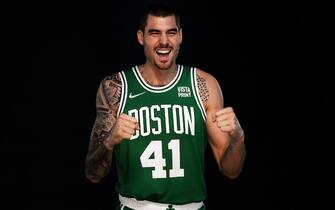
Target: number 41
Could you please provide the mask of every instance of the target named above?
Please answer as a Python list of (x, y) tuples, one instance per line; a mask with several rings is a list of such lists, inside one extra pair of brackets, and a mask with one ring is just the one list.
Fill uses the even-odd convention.
[[(166, 165), (166, 159), (163, 158), (162, 147), (162, 141), (158, 140), (153, 140), (155, 141), (151, 141), (142, 154), (140, 158), (142, 166), (143, 167), (154, 167), (154, 170), (152, 170), (152, 178), (165, 178), (167, 177), (167, 173), (165, 169), (164, 168)], [(180, 140), (178, 139), (172, 139), (168, 144), (168, 149), (171, 150), (172, 154), (172, 169), (169, 170), (169, 177), (183, 177), (184, 175), (184, 169), (180, 169)], [(153, 154), (153, 158), (150, 158), (152, 154)]]

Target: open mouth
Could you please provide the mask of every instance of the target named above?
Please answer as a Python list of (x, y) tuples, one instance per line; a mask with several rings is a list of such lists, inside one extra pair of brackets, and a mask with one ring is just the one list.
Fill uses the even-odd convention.
[(157, 51), (156, 49), (156, 54), (161, 58), (167, 58), (171, 52), (173, 50), (169, 49), (158, 49)]

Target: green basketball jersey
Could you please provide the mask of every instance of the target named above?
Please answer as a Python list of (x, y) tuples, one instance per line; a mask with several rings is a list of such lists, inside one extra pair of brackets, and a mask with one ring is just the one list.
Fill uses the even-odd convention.
[(134, 117), (138, 120), (140, 128), (129, 140), (124, 140), (114, 148), (118, 177), (116, 185), (116, 189), (122, 196), (135, 198), (139, 200), (148, 200), (161, 203), (182, 204), (203, 201), (206, 196), (206, 190), (204, 174), (204, 153), (207, 142), (205, 121), (206, 117), (197, 86), (196, 75), (196, 69), (185, 66), (179, 65), (177, 74), (169, 84), (162, 87), (154, 87), (147, 84), (141, 75), (137, 66), (125, 71), (120, 72), (123, 90), (118, 115), (124, 113)]

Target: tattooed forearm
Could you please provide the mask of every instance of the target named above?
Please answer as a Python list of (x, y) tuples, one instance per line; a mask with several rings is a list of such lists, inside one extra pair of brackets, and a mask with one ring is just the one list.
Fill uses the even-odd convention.
[(118, 74), (113, 75), (113, 76), (105, 78), (100, 85), (97, 93), (96, 102), (96, 118), (91, 134), (89, 147), (88, 152), (86, 158), (86, 176), (93, 182), (99, 182), (109, 171), (112, 159), (112, 151), (106, 149), (103, 143), (106, 139), (108, 139), (112, 129), (113, 125), (116, 120), (116, 113), (120, 102), (121, 90), (121, 82)]
[(201, 77), (197, 74), (197, 83), (200, 94), (200, 96), (203, 102), (207, 102), (209, 97), (209, 93), (206, 80), (205, 79)]

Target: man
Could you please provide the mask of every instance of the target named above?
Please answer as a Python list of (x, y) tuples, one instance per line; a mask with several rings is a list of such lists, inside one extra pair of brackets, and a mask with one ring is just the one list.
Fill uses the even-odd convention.
[(182, 31), (178, 14), (171, 8), (165, 4), (157, 3), (148, 7), (141, 19), (140, 28), (137, 33), (138, 41), (144, 48), (146, 59), (144, 64), (105, 78), (101, 83), (97, 93), (96, 105), (97, 113), (86, 160), (86, 175), (89, 180), (96, 183), (106, 176), (110, 168), (113, 154), (115, 158), (118, 177), (116, 189), (119, 194), (120, 204), (117, 209), (143, 209), (147, 210), (170, 209), (180, 210), (185, 209), (205, 209), (203, 202), (206, 197), (206, 191), (204, 173), (204, 152), (208, 140), (218, 165), (222, 173), (230, 178), (236, 178), (241, 172), (245, 156), (244, 133), (232, 108), (228, 107), (223, 108), (223, 96), (219, 85), (214, 77), (202, 70), (176, 64), (176, 60), (182, 40)]

